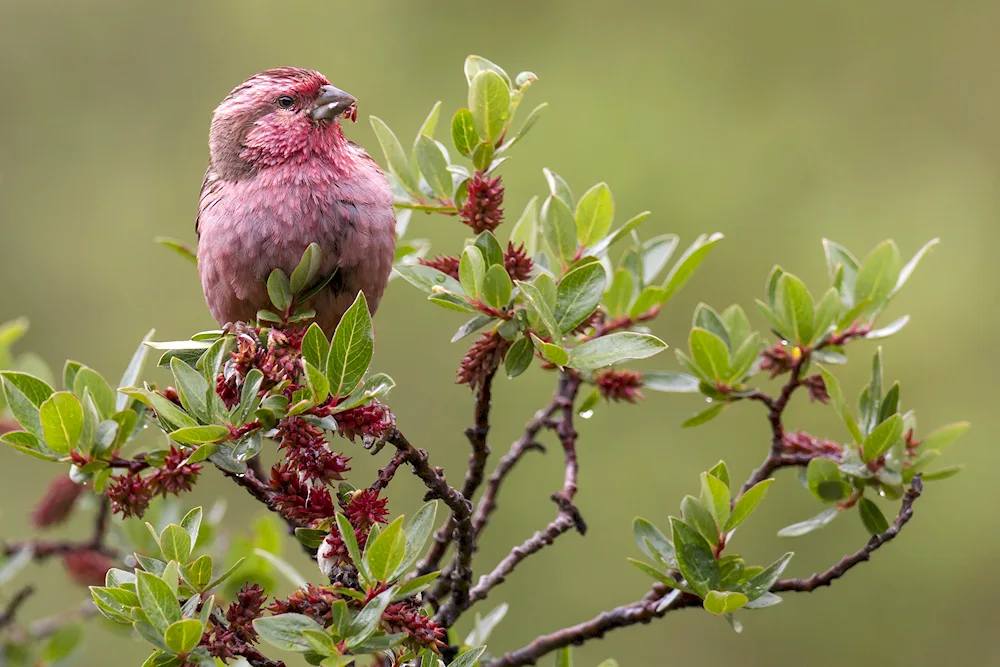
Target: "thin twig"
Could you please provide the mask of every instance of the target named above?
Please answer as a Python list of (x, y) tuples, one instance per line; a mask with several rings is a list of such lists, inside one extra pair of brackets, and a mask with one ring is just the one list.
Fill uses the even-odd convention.
[(94, 527), (91, 540), (87, 547), (92, 550), (98, 550), (102, 549), (108, 531), (110, 515), (110, 499), (106, 496), (101, 496), (99, 500), (99, 505), (97, 513), (95, 517)]
[(32, 585), (27, 585), (17, 591), (0, 614), (0, 631), (15, 622), (16, 615), (19, 609), (36, 590)]
[(808, 578), (780, 580), (770, 589), (774, 592), (811, 592), (820, 587), (829, 585), (857, 565), (870, 559), (872, 553), (897, 536), (905, 524), (912, 518), (913, 512), (912, 505), (921, 494), (923, 489), (921, 476), (917, 474), (913, 479), (910, 487), (904, 495), (898, 514), (892, 525), (886, 531), (872, 536), (865, 546), (852, 554), (846, 555), (835, 565), (823, 572), (814, 574)]
[[(466, 429), (465, 434), (472, 448), (462, 492), (463, 497), (471, 501), (483, 480), (485, 467), (490, 451), (487, 441), (490, 424), (490, 412), (492, 405), (492, 385), (497, 369), (493, 369), (485, 376), (476, 393), (473, 425)], [(453, 518), (449, 517), (445, 524), (435, 532), (431, 547), (415, 568), (415, 576), (422, 576), (438, 569), (454, 534), (455, 526)], [(435, 600), (447, 592), (441, 586), (448, 586), (448, 580), (443, 575), (435, 592), (430, 594), (430, 598)], [(443, 574), (450, 574), (453, 568), (449, 566)]]
[(406, 462), (407, 458), (407, 454), (402, 451), (397, 451), (396, 453), (387, 465), (380, 469), (376, 479), (369, 488), (375, 491), (379, 491), (387, 487), (393, 478), (398, 468)]

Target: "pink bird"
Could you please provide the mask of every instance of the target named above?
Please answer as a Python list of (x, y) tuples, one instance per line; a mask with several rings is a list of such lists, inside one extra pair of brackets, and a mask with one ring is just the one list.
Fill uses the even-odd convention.
[(208, 307), (218, 323), (253, 322), (259, 309), (271, 309), (264, 281), (275, 267), (291, 274), (309, 243), (319, 244), (323, 259), (320, 276), (336, 272), (333, 280), (311, 302), (318, 323), (329, 337), (359, 291), (363, 291), (370, 309), (374, 314), (388, 280), (394, 256), (395, 228), (393, 200), (387, 179), (377, 164), (363, 149), (344, 137), (339, 120), (341, 116), (356, 118), (356, 98), (331, 85), (321, 73), (305, 69), (286, 67), (259, 72), (234, 89), (214, 111), (209, 137), (210, 161), (202, 186), (197, 218), (199, 272)]

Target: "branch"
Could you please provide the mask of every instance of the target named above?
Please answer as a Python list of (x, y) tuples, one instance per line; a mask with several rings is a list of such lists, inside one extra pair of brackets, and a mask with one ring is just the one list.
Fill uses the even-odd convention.
[(414, 447), (399, 430), (395, 429), (387, 436), (387, 441), (406, 456), (406, 461), (412, 465), (415, 474), (429, 490), (426, 499), (440, 498), (450, 508), (455, 525), (454, 537), (457, 547), (454, 572), (452, 578), (452, 596), (448, 603), (435, 618), (445, 626), (451, 626), (459, 611), (467, 606), (472, 573), (471, 562), (475, 544), (475, 537), (471, 519), (472, 510), (471, 503), (457, 490), (449, 485), (439, 469), (429, 466), (427, 453), (423, 450)]
[(776, 399), (758, 391), (748, 396), (752, 400), (757, 400), (765, 404), (769, 408), (768, 419), (771, 426), (772, 436), (770, 449), (767, 457), (745, 482), (736, 500), (752, 487), (765, 479), (769, 478), (772, 473), (784, 464), (782, 453), (785, 435), (782, 420), (784, 412), (787, 407), (793, 393), (801, 384), (801, 372), (810, 355), (806, 350), (792, 365), (789, 378)]
[[(587, 621), (537, 638), (522, 648), (508, 653), (484, 665), (484, 667), (518, 667), (522, 665), (534, 665), (543, 656), (558, 649), (600, 638), (613, 629), (649, 622), (672, 611), (701, 605), (703, 601), (689, 594), (674, 594), (663, 584), (656, 584), (643, 599), (606, 611)], [(778, 580), (770, 590), (774, 592), (810, 592), (819, 587), (829, 585), (859, 563), (869, 560), (872, 553), (897, 535), (905, 524), (912, 518), (912, 505), (922, 492), (922, 483), (919, 475), (914, 477), (910, 488), (903, 498), (898, 515), (891, 526), (884, 532), (873, 536), (863, 548), (853, 554), (846, 556), (828, 570), (805, 579)]]
[(35, 591), (34, 586), (28, 585), (19, 590), (14, 595), (0, 614), (0, 631), (13, 623), (19, 609)]
[(397, 452), (386, 466), (380, 469), (376, 479), (369, 488), (375, 491), (379, 491), (386, 488), (393, 478), (398, 468), (406, 462), (407, 456), (405, 452), (401, 451)]
[(583, 535), (586, 530), (586, 525), (573, 502), (577, 489), (578, 464), (575, 447), (577, 434), (573, 426), (574, 403), (581, 381), (575, 374), (566, 373), (560, 376), (559, 386), (554, 401), (563, 414), (556, 427), (565, 455), (565, 467), (563, 488), (551, 496), (559, 508), (556, 518), (540, 531), (520, 545), (514, 547), (511, 551), (489, 574), (482, 576), (470, 595), (470, 603), (484, 599), (491, 589), (502, 583), (523, 560), (554, 542), (556, 538), (575, 527)]
[[(495, 368), (486, 374), (476, 393), (476, 401), (474, 409), (474, 424), (465, 430), (465, 434), (472, 448), (462, 492), (463, 497), (471, 501), (476, 491), (482, 483), (487, 459), (490, 453), (487, 438), (490, 427), (490, 412), (492, 404), (492, 383), (498, 369)], [(417, 577), (438, 570), (456, 528), (452, 517), (435, 533), (431, 548), (423, 559), (418, 563), (415, 571)], [(446, 593), (446, 590), (438, 589), (435, 599)], [(446, 585), (447, 581), (442, 577), (441, 585)]]
[(827, 570), (804, 579), (794, 579), (780, 580), (770, 589), (774, 592), (811, 592), (820, 587), (831, 585), (833, 581), (843, 576), (853, 567), (869, 560), (872, 553), (897, 536), (903, 527), (912, 517), (913, 511), (912, 506), (916, 499), (920, 497), (923, 487), (921, 477), (918, 473), (913, 479), (910, 487), (904, 495), (898, 514), (892, 525), (884, 532), (872, 536), (866, 545), (854, 553), (845, 556), (836, 564)]

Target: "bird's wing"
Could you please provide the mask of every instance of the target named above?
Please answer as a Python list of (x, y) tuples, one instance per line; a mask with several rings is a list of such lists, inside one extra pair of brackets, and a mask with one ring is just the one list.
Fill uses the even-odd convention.
[(220, 201), (222, 180), (210, 166), (206, 170), (201, 189), (195, 227), (196, 236), (200, 237), (201, 215)]

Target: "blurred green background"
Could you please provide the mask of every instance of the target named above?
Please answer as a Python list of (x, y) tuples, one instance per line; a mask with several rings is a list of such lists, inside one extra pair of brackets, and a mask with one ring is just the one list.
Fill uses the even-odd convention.
[[(944, 241), (922, 265), (885, 320), (911, 312), (912, 324), (885, 345), (887, 377), (902, 381), (904, 407), (917, 409), (923, 430), (964, 418), (975, 426), (944, 463), (967, 462), (963, 475), (930, 486), (903, 536), (831, 589), (788, 597), (780, 607), (742, 615), (747, 630), (736, 636), (724, 621), (691, 611), (614, 633), (575, 652), (578, 666), (615, 656), (623, 666), (697, 663), (704, 665), (941, 665), (961, 657), (979, 664), (1000, 664), (1000, 651), (990, 639), (998, 590), (991, 574), (1000, 540), (993, 529), (997, 455), (986, 436), (1000, 426), (989, 335), (1000, 325), (993, 303), (1000, 270), (991, 256), (998, 240), (1000, 137), (997, 23), (1000, 4), (973, 0), (944, 3), (731, 1), (454, 3), (450, 2), (171, 2), (2, 0), (0, 9), (0, 226), (0, 320), (28, 315), (33, 329), (21, 348), (37, 350), (55, 367), (74, 357), (116, 378), (142, 335), (153, 326), (161, 339), (182, 338), (211, 325), (194, 269), (150, 240), (160, 234), (192, 241), (210, 112), (230, 89), (258, 69), (290, 64), (318, 69), (360, 99), (361, 121), (346, 132), (382, 159), (365, 116), (380, 115), (408, 143), (434, 100), (443, 99), (446, 117), (465, 102), (464, 56), (478, 52), (514, 72), (528, 68), (540, 75), (525, 104), (551, 103), (549, 111), (504, 167), (509, 218), (544, 188), (542, 166), (563, 174), (577, 193), (604, 179), (615, 193), (619, 222), (642, 209), (654, 211), (643, 235), (677, 232), (685, 246), (700, 232), (722, 231), (727, 237), (653, 327), (672, 346), (683, 345), (691, 313), (698, 301), (752, 309), (772, 265), (779, 262), (821, 294), (827, 283), (820, 238), (830, 237), (862, 256), (882, 238), (895, 238), (907, 257), (935, 235)], [(490, 643), (497, 653), (640, 596), (649, 583), (624, 560), (636, 555), (629, 524), (637, 513), (664, 527), (684, 494), (697, 491), (697, 474), (723, 457), (741, 479), (764, 456), (769, 432), (758, 405), (739, 405), (703, 428), (682, 431), (678, 424), (702, 405), (696, 397), (656, 394), (639, 406), (602, 406), (582, 424), (579, 505), (592, 530), (584, 538), (572, 533), (526, 563), (482, 607), (508, 600), (512, 612)], [(410, 285), (393, 282), (377, 316), (377, 366), (399, 382), (390, 402), (409, 437), (460, 480), (467, 452), (462, 430), (472, 416), (469, 391), (451, 384), (463, 347), (447, 341), (463, 317), (430, 306)], [(787, 472), (733, 545), (754, 562), (767, 563), (788, 549), (797, 552), (789, 573), (806, 576), (865, 543), (863, 527), (852, 515), (797, 541), (774, 538), (775, 530), (821, 509)], [(561, 484), (561, 457), (532, 454), (513, 475), (477, 560), (480, 573), (555, 515), (547, 495)], [(56, 468), (7, 450), (0, 452), (3, 538), (29, 535), (25, 513)], [(554, 377), (534, 369), (515, 383), (498, 382), (492, 447), (501, 453), (551, 391)], [(229, 497), (229, 528), (238, 534), (257, 510), (245, 495), (212, 473), (188, 504)], [(82, 596), (54, 564), (28, 576), (45, 583), (28, 611), (37, 615)], [(430, 238), (438, 251), (456, 251), (466, 230), (449, 218), (415, 216), (409, 235)], [(797, 400), (790, 417), (819, 436), (845, 437), (834, 413)], [(84, 664), (109, 664), (94, 657), (97, 642), (114, 641), (115, 665), (139, 665), (147, 649), (127, 638), (94, 638)], [(854, 345), (851, 364), (840, 374), (847, 391), (856, 396), (875, 343)], [(409, 480), (395, 488), (393, 509), (410, 510), (420, 497)], [(361, 481), (377, 464), (349, 445)], [(649, 365), (676, 368), (669, 352)]]

